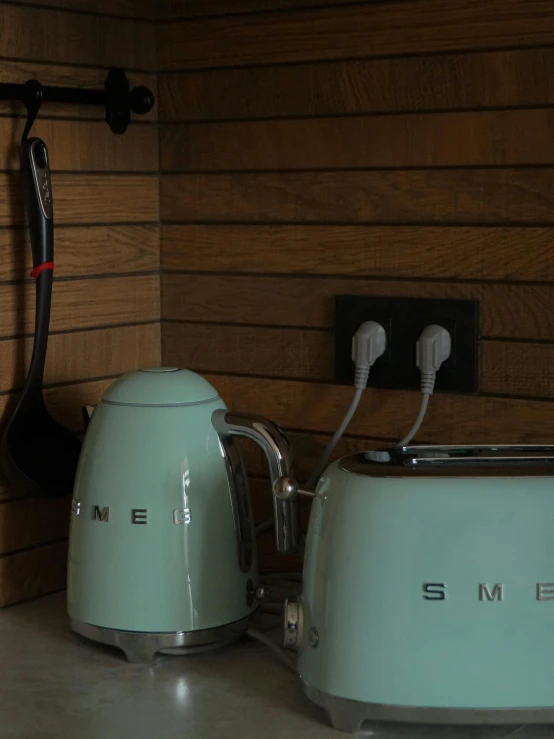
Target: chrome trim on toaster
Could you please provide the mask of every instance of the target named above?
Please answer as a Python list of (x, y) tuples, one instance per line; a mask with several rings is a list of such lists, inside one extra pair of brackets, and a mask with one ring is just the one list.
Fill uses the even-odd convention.
[(323, 708), (328, 714), (334, 728), (346, 732), (353, 734), (361, 730), (362, 724), (366, 721), (389, 721), (394, 722), (457, 725), (508, 725), (529, 724), (554, 724), (554, 707), (500, 709), (442, 708), (395, 705), (362, 702), (338, 697), (319, 690), (302, 681), (304, 692), (307, 698)]
[(158, 652), (185, 654), (214, 649), (228, 644), (240, 638), (247, 630), (252, 615), (250, 615), (244, 618), (234, 622), (220, 626), (196, 631), (162, 632), (140, 632), (119, 630), (96, 626), (70, 618), (70, 627), (77, 633), (91, 640), (119, 648), (124, 652), (128, 661), (134, 663), (150, 663)]
[(380, 450), (372, 450), (343, 458), (339, 463), (342, 470), (362, 475), (371, 475), (376, 466), (403, 467), (410, 469), (420, 469), (446, 467), (482, 467), (515, 466), (543, 466), (554, 465), (554, 445), (448, 445), (444, 446), (414, 446), (398, 447)]

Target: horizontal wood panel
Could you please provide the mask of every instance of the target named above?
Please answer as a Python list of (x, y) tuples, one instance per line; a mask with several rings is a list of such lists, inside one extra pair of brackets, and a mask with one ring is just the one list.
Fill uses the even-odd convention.
[(201, 372), (207, 371), (317, 380), (334, 381), (334, 334), (330, 331), (317, 331), (297, 329), (243, 327), (226, 325), (169, 323), (163, 326), (162, 342), (164, 347), (164, 362), (171, 366), (181, 366)]
[(435, 223), (451, 224), (554, 223), (554, 168), (530, 169), (476, 169), (290, 173), (165, 175), (161, 179), (161, 218), (166, 221), (286, 222), (291, 223), (315, 222), (340, 223)]
[(350, 61), (341, 62), (194, 71), (162, 74), (159, 79), (160, 117), (166, 121), (208, 120), (320, 115), (339, 115), (401, 111), (487, 108), (530, 105), (550, 105), (554, 103), (554, 82), (549, 71), (554, 65), (554, 50), (546, 48)]
[(286, 13), (267, 13), (161, 24), (159, 28), (159, 61), (161, 69), (212, 67), (343, 58), (374, 57), (402, 54), (475, 49), (548, 45), (554, 41), (554, 9), (548, 0), (457, 0), (445, 4), (442, 0), (414, 0), (410, 2), (377, 3)]
[[(2, 60), (0, 67), (0, 82), (14, 82), (23, 83), (30, 79), (38, 79), (42, 84), (69, 87), (82, 87), (94, 89), (103, 89), (107, 73), (106, 67), (92, 68), (52, 65), (45, 63), (37, 63), (22, 61), (12, 61)], [(100, 106), (68, 105), (49, 103), (44, 103), (41, 109), (41, 116), (55, 116), (97, 118), (104, 120), (106, 111)], [(144, 85), (150, 88), (156, 96), (156, 102), (152, 111), (148, 114), (139, 116), (132, 113), (133, 120), (156, 120), (158, 99), (157, 90), (157, 76), (153, 74), (132, 72), (128, 74), (131, 86)], [(11, 101), (0, 101), (0, 113), (26, 114), (24, 105)]]
[(482, 342), (481, 355), (481, 373), (480, 388), (482, 392), (496, 394), (550, 398), (554, 398), (554, 344), (545, 344), (502, 342)]
[[(351, 4), (353, 0), (223, 0), (158, 0), (158, 18), (162, 19), (189, 18), (201, 16), (210, 16), (287, 9), (296, 9), (309, 7), (330, 6), (339, 6), (345, 4)], [(376, 3), (382, 0), (371, 0)]]
[(162, 171), (323, 170), (349, 168), (523, 165), (554, 164), (554, 110), (546, 109), (500, 111), (394, 115), (242, 122), (169, 125), (161, 127), (160, 150)]
[[(99, 274), (106, 274), (153, 271), (159, 269), (159, 238), (157, 226), (140, 225), (114, 226), (66, 227), (62, 226), (55, 228), (55, 276), (60, 277), (75, 277)], [(0, 230), (0, 280), (7, 280), (27, 278), (32, 267), (31, 249), (27, 229), (23, 227)]]
[(18, 2), (33, 5), (38, 5), (60, 9), (65, 9), (111, 15), (119, 15), (128, 18), (143, 18), (152, 19), (155, 15), (155, 10), (156, 0), (40, 0), (37, 2), (34, 0), (18, 0)]
[[(246, 375), (317, 381), (334, 382), (334, 332), (296, 329), (246, 327), (171, 323), (163, 326), (164, 362), (171, 366), (182, 366), (201, 372), (237, 373)], [(554, 344), (546, 344), (493, 341), (480, 342), (481, 364), (479, 386), (482, 392), (494, 394), (554, 398)], [(368, 383), (371, 388), (371, 375)]]
[[(50, 330), (56, 331), (139, 322), (155, 321), (159, 319), (159, 283), (157, 275), (141, 275), (115, 278), (69, 281), (58, 281), (54, 283)], [(35, 288), (32, 282), (0, 286), (0, 336), (13, 336), (32, 332), (34, 327), (35, 305)]]
[[(118, 375), (138, 369), (145, 366), (157, 366), (160, 362), (160, 324), (150, 324), (84, 331), (51, 335), (49, 339), (47, 360), (44, 380), (46, 384), (74, 382), (98, 377)], [(22, 386), (32, 351), (32, 339), (21, 340), (3, 340), (0, 344), (4, 361), (0, 371), (0, 392)]]
[[(78, 122), (62, 120), (38, 119), (33, 128), (33, 135), (39, 136), (47, 143), (51, 170), (76, 171), (147, 171), (154, 172), (158, 170), (158, 133), (155, 125), (131, 125), (124, 136), (115, 136), (104, 121), (82, 121)], [(5, 144), (0, 169), (10, 169), (19, 170), (19, 144), (25, 123), (22, 118), (0, 118), (0, 138)]]
[(62, 539), (68, 536), (69, 523), (70, 499), (65, 498), (50, 499), (29, 499), (13, 501), (0, 504), (0, 555), (38, 545)]
[(162, 277), (162, 318), (169, 320), (247, 324), (332, 329), (335, 322), (335, 296), (343, 294), (376, 296), (467, 299), (480, 301), (481, 335), (491, 338), (552, 340), (554, 336), (554, 316), (551, 309), (554, 299), (554, 287), (547, 285), (515, 285), (468, 283), (368, 280), (289, 278), (186, 275), (169, 274)]
[(0, 557), (0, 607), (11, 605), (56, 591), (64, 589), (66, 582), (67, 542), (60, 542), (19, 553)]
[[(433, 397), (419, 436), (427, 441), (446, 444), (511, 443), (550, 443), (553, 438), (552, 416), (554, 405), (551, 401), (442, 394), (437, 393)], [(281, 426), (307, 431), (332, 433), (336, 430), (352, 399), (352, 388), (334, 385), (282, 380), (204, 374), (206, 378), (218, 389), (220, 395), (230, 408), (265, 415)], [(380, 391), (364, 393), (360, 406), (349, 428), (351, 435), (400, 439), (409, 429), (417, 415), (421, 401), (420, 392)]]
[(212, 225), (187, 225), (164, 225), (161, 230), (162, 268), (168, 270), (270, 274), (343, 275), (356, 277), (373, 276), (403, 278), (447, 278), (502, 280), (544, 280), (546, 275), (554, 274), (554, 228), (382, 226)]
[[(128, 222), (155, 222), (158, 218), (158, 178), (150, 175), (84, 175), (72, 172), (72, 174), (53, 174), (52, 181), (54, 208), (54, 220), (56, 224)], [(0, 226), (20, 225), (25, 223), (20, 183), (18, 173), (0, 174)]]
[(1, 4), (2, 32), (0, 36), (0, 57), (30, 61), (40, 61), (110, 67), (114, 66), (127, 68), (156, 70), (155, 35), (154, 25), (140, 21), (93, 15), (50, 9), (7, 4)]

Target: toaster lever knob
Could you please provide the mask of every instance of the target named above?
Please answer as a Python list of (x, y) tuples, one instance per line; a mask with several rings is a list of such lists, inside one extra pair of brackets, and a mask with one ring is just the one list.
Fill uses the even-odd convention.
[(288, 649), (297, 650), (301, 644), (302, 640), (303, 622), (303, 615), (302, 604), (298, 598), (290, 598), (285, 601), (284, 612), (284, 623), (283, 646)]

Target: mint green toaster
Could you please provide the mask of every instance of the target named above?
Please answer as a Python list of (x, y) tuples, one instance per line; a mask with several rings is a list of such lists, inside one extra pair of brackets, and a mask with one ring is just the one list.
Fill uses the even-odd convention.
[(307, 534), (302, 597), (286, 604), (285, 645), (298, 648), (299, 673), (307, 696), (327, 710), (335, 728), (356, 732), (366, 719), (451, 724), (499, 724), (554, 723), (554, 447), (414, 447), (355, 455), (336, 462), (327, 469), (317, 486)]
[[(247, 480), (235, 436), (247, 436), (260, 444), (267, 456), (275, 492), (295, 488), (289, 476), (292, 459), (288, 443), (281, 431), (267, 419), (227, 411), (215, 388), (195, 373), (174, 368), (159, 368), (131, 373), (112, 384), (93, 413), (82, 448), (72, 502), (68, 572), (68, 609), (72, 628), (83, 636), (121, 648), (132, 662), (149, 662), (157, 651), (195, 652), (225, 644), (241, 636), (258, 604), (258, 577), (255, 540)], [(286, 552), (296, 549), (297, 514), (295, 502), (274, 497), (277, 551)]]

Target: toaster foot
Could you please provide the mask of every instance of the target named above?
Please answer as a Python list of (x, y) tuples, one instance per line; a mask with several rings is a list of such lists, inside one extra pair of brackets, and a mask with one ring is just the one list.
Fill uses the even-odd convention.
[(355, 733), (360, 731), (364, 722), (379, 722), (452, 725), (464, 725), (515, 726), (527, 724), (554, 724), (554, 707), (536, 708), (493, 709), (447, 708), (392, 705), (364, 702), (338, 697), (319, 690), (303, 682), (304, 692), (307, 697), (326, 711), (334, 728), (349, 733)]
[(136, 632), (119, 630), (96, 626), (70, 618), (71, 628), (77, 633), (91, 640), (117, 647), (123, 651), (128, 661), (132, 663), (150, 663), (158, 652), (164, 652), (184, 655), (217, 648), (230, 643), (240, 638), (247, 631), (251, 615), (241, 620), (220, 626), (202, 630), (183, 632)]

